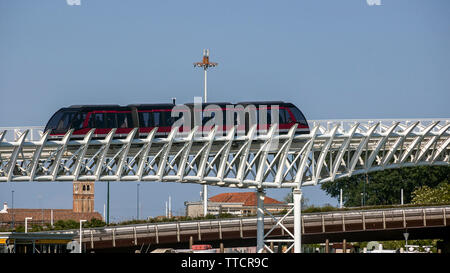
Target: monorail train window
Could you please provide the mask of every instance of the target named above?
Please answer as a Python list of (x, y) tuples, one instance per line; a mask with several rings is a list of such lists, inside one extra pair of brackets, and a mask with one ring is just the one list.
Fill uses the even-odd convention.
[(73, 130), (78, 130), (83, 128), (83, 125), (84, 121), (86, 118), (87, 113), (77, 113), (72, 121), (71, 128), (75, 129)]
[[(260, 120), (260, 110), (258, 107), (257, 111), (256, 116), (257, 114), (257, 120), (258, 124), (262, 125), (263, 124), (272, 124), (272, 111), (271, 107), (270, 109), (261, 109), (261, 112), (266, 111), (266, 120)], [(279, 114), (278, 121), (279, 124), (285, 124), (291, 122), (291, 119), (289, 114), (285, 108), (281, 108), (277, 109)]]
[(153, 113), (149, 112), (140, 112), (138, 113), (139, 117), (139, 127), (154, 127), (153, 124), (154, 124), (153, 117)]
[(301, 112), (300, 110), (295, 107), (289, 107), (290, 110), (294, 116), (296, 120), (296, 121), (303, 125), (308, 125), (308, 124), (305, 117), (304, 116)]
[[(271, 124), (271, 110), (269, 109), (264, 109), (264, 108), (260, 110), (260, 108), (258, 108), (257, 111), (257, 121), (259, 125), (264, 125)], [(266, 113), (266, 117), (265, 119), (261, 119), (261, 116), (259, 115), (265, 111)]]
[(64, 130), (68, 129), (74, 116), (77, 113), (73, 112), (64, 112), (55, 129), (58, 130)]
[[(102, 128), (117, 128), (117, 124), (116, 113), (104, 113), (104, 127)], [(100, 128), (102, 127), (97, 127)]]
[[(214, 118), (215, 118), (216, 114), (214, 111), (211, 111), (211, 113), (208, 113), (208, 117), (205, 113), (207, 111), (202, 111), (202, 126), (206, 126), (204, 125), (210, 120)], [(217, 126), (219, 122), (220, 121), (215, 120), (214, 122), (215, 122)], [(208, 112), (210, 112), (209, 110)]]
[(117, 113), (117, 117), (118, 127), (116, 128), (132, 128), (133, 126), (132, 118), (131, 113)]
[(48, 123), (47, 126), (46, 130), (52, 130), (57, 128), (58, 124), (58, 123), (61, 119), (62, 116), (64, 112), (61, 110), (56, 113), (55, 113)]
[(175, 120), (176, 120), (180, 117), (171, 117), (171, 112), (169, 111), (156, 111), (152, 112), (139, 112), (139, 126), (142, 127), (165, 127), (172, 126)]
[(169, 127), (173, 125), (174, 123), (179, 117), (171, 117), (171, 112), (169, 111), (162, 111), (160, 117), (160, 126), (165, 126)]
[[(278, 120), (278, 124), (285, 124), (291, 122), (291, 119), (289, 114), (285, 108), (279, 108), (277, 109), (279, 114)], [(267, 124), (272, 124), (272, 109), (267, 109)], [(273, 121), (276, 122), (276, 120)], [(275, 111), (275, 109), (273, 110)]]
[(152, 113), (153, 117), (153, 126), (150, 127), (158, 127), (162, 126), (161, 123), (161, 112), (157, 111), (159, 112), (154, 112)]
[(239, 114), (236, 112), (234, 112), (234, 115), (233, 119), (234, 125), (241, 125), (241, 120), (239, 118)]
[(281, 109), (279, 109), (280, 120), (280, 124), (284, 124), (292, 122), (292, 120), (289, 113), (288, 113), (287, 109), (283, 108)]
[(89, 123), (89, 127), (92, 128), (117, 128), (116, 115), (116, 113), (95, 113), (90, 116)]

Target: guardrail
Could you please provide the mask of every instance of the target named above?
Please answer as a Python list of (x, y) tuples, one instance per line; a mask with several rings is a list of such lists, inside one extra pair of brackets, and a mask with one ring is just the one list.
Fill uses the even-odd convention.
[[(347, 227), (353, 224), (360, 224), (358, 231), (363, 231), (375, 228), (370, 228), (371, 224), (377, 223), (379, 225), (374, 229), (389, 229), (389, 223), (394, 222), (401, 222), (402, 224), (397, 228), (411, 228), (411, 221), (420, 222), (420, 227), (437, 226), (426, 222), (440, 220), (440, 226), (447, 226), (447, 219), (450, 212), (450, 206), (401, 208), (395, 208), (371, 210), (329, 212), (313, 213), (306, 213), (302, 215), (302, 235), (330, 232), (326, 227), (335, 226), (341, 226), (340, 230), (331, 232), (344, 232), (349, 231)], [(195, 236), (196, 240), (201, 241), (204, 234), (212, 232), (217, 233), (217, 239), (223, 239), (223, 233), (232, 230), (236, 232), (239, 231), (240, 237), (244, 239), (244, 231), (256, 230), (256, 217), (250, 218), (241, 218), (221, 219), (201, 220), (185, 222), (159, 223), (150, 223), (133, 225), (95, 228), (87, 228), (82, 231), (83, 241), (90, 243), (92, 249), (96, 241), (110, 241), (115, 248), (117, 240), (128, 238), (133, 238), (136, 246), (139, 238), (146, 237), (153, 237), (158, 245), (161, 236), (171, 236), (176, 237), (176, 242), (181, 242), (184, 235)], [(288, 216), (282, 221), (285, 227), (293, 227), (294, 216)], [(265, 216), (264, 221), (265, 226), (275, 225), (275, 220)], [(79, 235), (79, 230), (72, 230), (70, 231), (55, 231), (52, 233), (73, 233), (78, 239)], [(315, 228), (316, 231), (308, 231), (309, 228)], [(275, 218), (281, 219), (283, 216), (275, 216)]]
[(5, 134), (4, 139), (7, 141), (17, 141), (23, 133), (27, 130), (29, 130), (29, 132), (26, 137), (24, 141), (37, 141), (41, 139), (44, 133), (44, 131), (45, 127), (41, 126), (23, 126), (21, 127), (0, 127), (0, 133), (4, 131), (5, 131)]

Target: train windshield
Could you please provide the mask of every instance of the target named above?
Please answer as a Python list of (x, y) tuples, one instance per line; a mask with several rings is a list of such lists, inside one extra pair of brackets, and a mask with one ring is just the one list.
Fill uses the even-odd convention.
[(51, 119), (48, 123), (46, 127), (46, 130), (64, 131), (68, 129), (69, 129), (71, 122), (76, 114), (78, 113), (76, 112), (58, 111)]
[(295, 118), (297, 122), (303, 125), (308, 125), (308, 124), (305, 117), (304, 116), (301, 112), (300, 110), (295, 107), (290, 107), (290, 109)]

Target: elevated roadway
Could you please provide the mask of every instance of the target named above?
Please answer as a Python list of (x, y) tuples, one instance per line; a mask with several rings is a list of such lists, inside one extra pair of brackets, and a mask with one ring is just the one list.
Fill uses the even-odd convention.
[[(403, 234), (406, 230), (410, 234), (409, 239), (430, 239), (441, 238), (450, 239), (450, 230), (449, 226), (450, 216), (450, 205), (444, 206), (412, 207), (401, 207), (381, 209), (348, 210), (317, 213), (304, 213), (301, 218), (302, 224), (302, 242), (309, 243), (342, 242), (343, 238), (350, 242), (380, 240), (403, 240)], [(150, 251), (156, 248), (168, 247), (181, 248), (188, 248), (191, 239), (196, 244), (211, 244), (217, 247), (222, 242), (226, 247), (249, 246), (255, 246), (255, 239), (257, 235), (257, 217), (244, 218), (222, 219), (160, 223), (151, 223), (123, 226), (113, 226), (101, 228), (87, 228), (82, 231), (83, 243), (88, 251), (92, 250), (96, 252), (145, 250)], [(265, 217), (264, 222), (265, 238), (266, 242), (275, 241), (290, 245), (293, 241), (289, 233), (294, 233), (294, 216), (275, 216), (273, 217)], [(79, 231), (70, 231), (76, 234), (75, 238), (79, 238)]]

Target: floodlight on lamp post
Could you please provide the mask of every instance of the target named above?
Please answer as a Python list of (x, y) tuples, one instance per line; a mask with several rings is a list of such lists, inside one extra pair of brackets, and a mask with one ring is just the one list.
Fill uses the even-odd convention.
[(87, 222), (87, 220), (80, 220), (80, 238), (79, 249), (79, 253), (82, 253), (82, 224), (85, 222)]
[(28, 229), (28, 220), (32, 220), (32, 217), (25, 217), (25, 233), (27, 233)]

